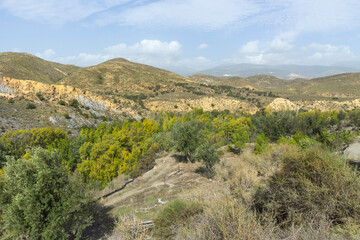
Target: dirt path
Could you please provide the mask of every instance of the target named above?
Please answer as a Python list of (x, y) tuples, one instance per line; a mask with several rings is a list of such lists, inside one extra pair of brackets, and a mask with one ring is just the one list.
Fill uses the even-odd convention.
[(349, 159), (355, 161), (360, 162), (360, 137), (358, 137), (356, 142), (353, 143), (348, 146), (344, 152), (344, 154), (348, 156)]
[[(107, 207), (112, 207), (115, 209), (119, 206), (129, 203), (133, 204), (140, 200), (148, 195), (158, 195), (155, 193), (160, 192), (164, 189), (170, 190), (174, 193), (174, 190), (180, 190), (184, 188), (189, 188), (201, 183), (210, 181), (209, 180), (194, 172), (199, 165), (200, 164), (182, 163), (178, 163), (174, 155), (170, 154), (156, 160), (156, 166), (151, 170), (135, 180), (124, 189), (100, 201), (100, 203)], [(161, 198), (166, 201), (168, 196), (166, 195)]]

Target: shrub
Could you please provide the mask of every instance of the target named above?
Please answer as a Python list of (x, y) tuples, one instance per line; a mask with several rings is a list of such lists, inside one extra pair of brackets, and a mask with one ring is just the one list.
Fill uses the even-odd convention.
[(14, 99), (12, 98), (8, 100), (8, 103), (12, 103), (10, 104), (14, 103)]
[(269, 138), (264, 134), (259, 134), (255, 142), (256, 142), (256, 147), (255, 145), (254, 153), (259, 154), (264, 152), (270, 149), (269, 142)]
[(336, 155), (332, 155), (325, 150), (318, 148), (311, 148), (304, 151), (299, 150), (288, 153), (283, 157), (282, 161), (283, 165), (281, 170), (276, 173), (270, 178), (266, 187), (259, 188), (254, 197), (254, 207), (258, 213), (270, 213), (279, 224), (287, 226), (300, 224), (309, 219), (313, 218), (318, 215), (324, 216), (335, 225), (339, 224), (343, 224), (352, 219), (358, 223), (360, 220), (360, 206), (358, 202), (360, 198), (360, 179), (352, 169), (346, 163)]
[(156, 150), (152, 148), (148, 151), (142, 156), (141, 156), (136, 165), (133, 171), (131, 172), (130, 177), (132, 178), (136, 178), (142, 175), (150, 170), (155, 166), (156, 154)]
[(206, 143), (201, 145), (196, 149), (194, 156), (194, 160), (201, 162), (203, 164), (205, 172), (204, 172), (206, 176), (210, 178), (214, 176), (215, 173), (213, 168), (215, 164), (219, 163), (220, 159), (215, 150), (210, 144)]
[(78, 108), (79, 107), (79, 103), (78, 100), (74, 99), (70, 99), (69, 102), (69, 106), (71, 106), (75, 108)]
[(4, 183), (3, 190), (0, 195), (0, 202), (2, 215), (2, 219), (4, 223), (5, 236), (10, 239), (66, 239), (73, 238), (80, 239), (83, 229), (91, 223), (91, 214), (88, 207), (92, 201), (84, 194), (85, 186), (75, 177), (69, 176), (66, 169), (61, 163), (61, 159), (60, 154), (56, 151), (50, 151), (39, 148), (34, 148), (29, 157), (17, 160), (13, 159), (9, 160), (5, 168)]
[(179, 152), (181, 152), (186, 156), (187, 160), (192, 160), (192, 155), (195, 151), (198, 146), (200, 145), (204, 138), (204, 136), (202, 132), (203, 127), (203, 123), (198, 121), (190, 120), (192, 121), (183, 122), (179, 122), (175, 123), (172, 129), (172, 135), (175, 146), (175, 150)]
[(71, 118), (68, 113), (65, 113), (64, 116), (66, 119), (71, 119)]
[(40, 101), (42, 101), (46, 100), (42, 94), (43, 93), (38, 92), (37, 94), (36, 92), (36, 95)]
[(58, 102), (59, 104), (65, 106), (66, 105), (65, 101), (61, 100)]
[(26, 109), (35, 109), (36, 107), (36, 105), (32, 103), (27, 103), (26, 105)]
[(190, 218), (194, 216), (203, 212), (203, 206), (200, 204), (195, 202), (191, 202), (180, 200), (176, 200), (167, 204), (157, 216), (154, 222), (155, 224), (154, 231), (154, 235), (159, 239), (168, 239), (174, 235), (174, 227), (185, 222)]

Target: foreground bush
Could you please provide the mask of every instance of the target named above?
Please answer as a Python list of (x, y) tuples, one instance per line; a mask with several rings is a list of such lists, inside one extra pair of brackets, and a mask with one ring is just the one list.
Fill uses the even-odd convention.
[(5, 167), (5, 171), (0, 188), (0, 215), (3, 222), (4, 232), (5, 237), (11, 239), (64, 239), (73, 238), (80, 239), (83, 229), (91, 223), (90, 200), (86, 196), (84, 192), (85, 188), (78, 179), (75, 179), (67, 174), (67, 170), (61, 164), (60, 154), (56, 151), (50, 151), (39, 148), (35, 148), (28, 157), (16, 160), (12, 159), (8, 161)]
[(155, 220), (154, 235), (159, 239), (168, 239), (176, 233), (174, 228), (180, 224), (184, 223), (192, 217), (203, 212), (203, 207), (199, 203), (183, 201), (184, 200), (175, 200), (175, 201), (168, 203), (166, 207), (160, 212)]
[(259, 213), (272, 215), (276, 221), (282, 226), (288, 226), (292, 224), (299, 225), (303, 223), (307, 219), (311, 219), (318, 215), (322, 215), (330, 222), (335, 225), (340, 225), (345, 224), (350, 221), (360, 222), (360, 207), (359, 203), (360, 195), (360, 180), (358, 175), (339, 157), (319, 148), (313, 148), (303, 151), (294, 151), (287, 154), (282, 158), (283, 167), (268, 180), (267, 186), (257, 190), (254, 199), (254, 208)]

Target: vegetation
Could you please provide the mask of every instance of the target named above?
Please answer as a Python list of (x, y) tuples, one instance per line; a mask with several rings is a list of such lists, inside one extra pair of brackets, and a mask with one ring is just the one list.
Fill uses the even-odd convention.
[(86, 196), (84, 192), (85, 188), (75, 176), (69, 176), (66, 170), (61, 164), (61, 159), (57, 151), (50, 151), (39, 148), (35, 148), (22, 159), (10, 159), (6, 165), (0, 195), (1, 215), (5, 238), (16, 239), (20, 238), (33, 239), (63, 239), (74, 238), (79, 239), (83, 229), (91, 223), (91, 215), (89, 208), (91, 201)]
[[(277, 239), (290, 235), (290, 226), (308, 230), (304, 223), (314, 221), (316, 226), (327, 226), (330, 234), (342, 234), (348, 229), (356, 237), (360, 211), (357, 201), (360, 196), (359, 176), (343, 160), (333, 153), (354, 140), (358, 126), (358, 110), (346, 112), (331, 111), (287, 112), (269, 113), (262, 111), (250, 116), (242, 113), (232, 114), (228, 111), (218, 111), (206, 112), (201, 109), (195, 109), (184, 114), (160, 113), (149, 119), (126, 121), (103, 122), (96, 127), (84, 127), (76, 134), (70, 136), (63, 130), (49, 128), (9, 131), (0, 137), (0, 185), (1, 207), (0, 220), (3, 236), (10, 238), (23, 237), (34, 239), (49, 239), (56, 235), (61, 238), (80, 237), (82, 231), (90, 222), (91, 204), (86, 195), (89, 189), (99, 191), (117, 178), (136, 178), (153, 168), (158, 154), (163, 151), (181, 153), (187, 161), (203, 163), (197, 171), (214, 180), (207, 188), (206, 197), (169, 202), (157, 215), (153, 234), (160, 239), (235, 239), (241, 234), (249, 239)], [(224, 154), (224, 147), (239, 155), (238, 160), (227, 163), (220, 160), (217, 152)], [(210, 189), (217, 190), (216, 194), (209, 193)], [(351, 132), (343, 127), (353, 127)], [(195, 236), (194, 226), (199, 230)]]
[(283, 165), (281, 169), (270, 178), (266, 187), (258, 189), (254, 198), (254, 208), (260, 213), (268, 212), (280, 225), (298, 225), (309, 219), (322, 215), (334, 225), (347, 223), (349, 221), (359, 222), (360, 218), (360, 205), (357, 203), (360, 196), (360, 178), (355, 173), (347, 164), (347, 163), (337, 156), (329, 154), (327, 151), (320, 148), (308, 148), (303, 151), (293, 151), (284, 155), (282, 161)]
[(36, 107), (36, 105), (32, 103), (27, 103), (26, 105), (26, 109), (35, 109)]
[(187, 202), (180, 200), (176, 200), (169, 203), (158, 215), (155, 221), (154, 235), (159, 239), (168, 239), (173, 236), (175, 231), (174, 227), (182, 223), (186, 222), (190, 218), (202, 212), (204, 208), (200, 204), (193, 202)]

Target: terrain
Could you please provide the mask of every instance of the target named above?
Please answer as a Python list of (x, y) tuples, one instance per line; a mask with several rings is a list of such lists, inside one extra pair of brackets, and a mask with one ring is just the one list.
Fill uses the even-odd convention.
[(295, 65), (273, 65), (251, 64), (230, 64), (228, 65), (224, 65), (201, 71), (200, 73), (212, 75), (217, 76), (239, 76), (245, 78), (256, 75), (271, 75), (283, 79), (287, 80), (291, 80), (299, 78), (309, 79), (314, 78), (324, 77), (338, 74), (354, 72), (359, 72), (359, 68), (355, 68), (336, 66), (317, 66)]
[[(22, 125), (26, 128), (30, 127), (34, 119), (30, 116), (36, 115), (36, 126), (62, 126), (70, 130), (85, 125), (95, 125), (102, 121), (132, 119), (138, 120), (144, 117), (150, 117), (155, 112), (167, 111), (176, 112), (185, 112), (199, 107), (207, 111), (236, 111), (253, 113), (268, 106), (275, 110), (288, 108), (294, 110), (305, 109), (309, 110), (316, 109), (328, 110), (332, 109), (349, 110), (359, 106), (360, 88), (360, 73), (348, 73), (319, 78), (287, 80), (268, 75), (256, 75), (244, 78), (240, 77), (221, 77), (199, 74), (186, 77), (167, 71), (146, 65), (131, 62), (120, 58), (107, 61), (98, 65), (83, 68), (46, 61), (32, 55), (23, 53), (0, 53), (0, 100), (2, 105), (0, 127), (2, 132), (18, 128)], [(35, 108), (26, 108), (29, 103), (34, 104)], [(75, 99), (77, 104), (72, 104)]]

